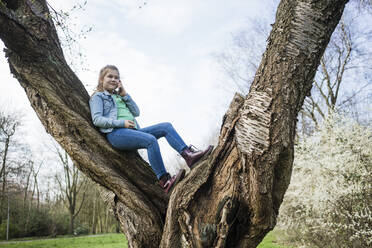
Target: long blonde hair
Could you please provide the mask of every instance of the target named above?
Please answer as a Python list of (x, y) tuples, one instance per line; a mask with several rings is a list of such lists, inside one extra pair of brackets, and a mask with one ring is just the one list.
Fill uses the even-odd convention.
[(102, 92), (104, 91), (103, 86), (103, 79), (107, 73), (111, 70), (116, 70), (119, 74), (119, 71), (117, 67), (113, 65), (105, 65), (100, 71), (98, 80), (98, 84), (95, 89), (92, 95), (93, 95), (97, 92)]

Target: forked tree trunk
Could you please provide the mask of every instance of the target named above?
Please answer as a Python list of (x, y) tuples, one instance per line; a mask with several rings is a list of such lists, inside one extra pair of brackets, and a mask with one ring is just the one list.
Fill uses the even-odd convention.
[(53, 23), (49, 16), (45, 0), (31, 1), (27, 0), (9, 1), (1, 0), (0, 35), (6, 47), (5, 52), (12, 72), (24, 88), (33, 107), (46, 129), (61, 145), (85, 174), (107, 189), (105, 194), (122, 226), (131, 247), (179, 247), (187, 245), (191, 247), (255, 247), (275, 224), (279, 208), (290, 180), (293, 160), (293, 146), (297, 117), (306, 95), (310, 93), (311, 84), (321, 57), (333, 31), (341, 17), (346, 0), (283, 0), (279, 5), (273, 29), (268, 39), (268, 46), (247, 97), (236, 95), (224, 117), (218, 145), (210, 157), (199, 164), (176, 188), (169, 199), (157, 184), (156, 178), (146, 163), (135, 153), (127, 153), (114, 150), (92, 124), (88, 104), (89, 96), (80, 81), (68, 66), (64, 58)]

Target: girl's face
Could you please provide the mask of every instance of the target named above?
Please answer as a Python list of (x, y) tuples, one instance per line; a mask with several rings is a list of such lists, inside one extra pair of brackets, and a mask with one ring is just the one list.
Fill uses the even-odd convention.
[(105, 75), (103, 79), (102, 78), (103, 89), (106, 90), (111, 93), (117, 88), (120, 80), (119, 72), (116, 70), (108, 70), (108, 71)]

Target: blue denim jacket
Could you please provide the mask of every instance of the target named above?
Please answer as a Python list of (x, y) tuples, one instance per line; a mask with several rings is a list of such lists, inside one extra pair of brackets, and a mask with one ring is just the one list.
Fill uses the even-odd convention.
[[(89, 102), (93, 124), (98, 127), (102, 133), (108, 133), (112, 132), (113, 128), (124, 128), (124, 120), (117, 120), (117, 106), (115, 101), (109, 92), (105, 91), (103, 92), (97, 92), (91, 97)], [(128, 93), (122, 99), (126, 104), (128, 108), (133, 115), (135, 117), (139, 116), (140, 111), (137, 105), (132, 99)], [(135, 121), (139, 129), (139, 126), (136, 120)]]

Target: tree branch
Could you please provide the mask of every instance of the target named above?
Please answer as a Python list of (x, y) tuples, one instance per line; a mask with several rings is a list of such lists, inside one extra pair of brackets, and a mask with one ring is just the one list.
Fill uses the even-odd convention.
[[(325, 102), (328, 108), (328, 109), (332, 109), (332, 104), (334, 97), (331, 84), (331, 79), (328, 73), (327, 68), (325, 64), (324, 57), (321, 58), (320, 62), (323, 74), (325, 75), (326, 80), (326, 84), (328, 91), (327, 96), (323, 91), (323, 89), (319, 88), (316, 82), (315, 80), (314, 82), (317, 87), (318, 87), (319, 91)], [(329, 98), (331, 99), (331, 103), (329, 102)]]

